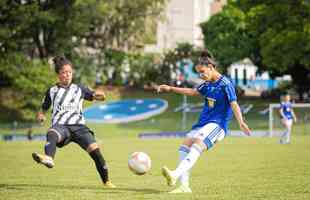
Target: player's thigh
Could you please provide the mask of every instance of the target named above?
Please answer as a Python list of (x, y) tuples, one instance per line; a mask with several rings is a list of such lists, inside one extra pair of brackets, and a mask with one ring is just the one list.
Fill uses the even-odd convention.
[(205, 146), (205, 148), (209, 149), (213, 147), (216, 142), (220, 141), (225, 137), (225, 133), (224, 131), (218, 124), (214, 123), (209, 123), (199, 129), (197, 131), (193, 138), (196, 140), (193, 142)]
[(68, 128), (66, 126), (62, 125), (54, 125), (48, 129), (47, 136), (47, 138), (49, 134), (56, 134), (58, 139), (56, 144), (57, 146), (58, 147), (62, 147), (69, 143), (70, 141), (70, 132)]
[(72, 127), (71, 130), (73, 136), (72, 141), (76, 143), (82, 148), (89, 153), (90, 152), (100, 147), (97, 144), (92, 131), (86, 126), (75, 126), (77, 127)]
[(293, 121), (292, 119), (283, 119), (281, 120), (283, 125), (288, 129), (290, 129), (292, 125)]

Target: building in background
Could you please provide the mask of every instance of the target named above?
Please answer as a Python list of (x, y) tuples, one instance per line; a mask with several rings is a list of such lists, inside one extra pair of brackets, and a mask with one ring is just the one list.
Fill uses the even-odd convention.
[(287, 75), (285, 75), (281, 77), (277, 77), (274, 79), (271, 78), (268, 72), (264, 72), (258, 73), (258, 67), (254, 65), (252, 61), (248, 58), (246, 58), (238, 62), (232, 64), (227, 70), (228, 74), (231, 78), (235, 85), (240, 87), (246, 90), (250, 90), (261, 91), (268, 90), (276, 88), (281, 81), (292, 81), (291, 76)]
[(167, 49), (175, 48), (178, 43), (186, 42), (198, 47), (203, 47), (203, 35), (200, 27), (200, 23), (204, 22), (210, 18), (213, 15), (221, 11), (223, 7), (227, 2), (227, 0), (170, 0), (167, 5), (164, 16), (166, 18), (158, 24), (157, 31), (157, 43), (154, 45), (149, 45), (145, 47), (145, 51), (152, 51), (161, 52)]

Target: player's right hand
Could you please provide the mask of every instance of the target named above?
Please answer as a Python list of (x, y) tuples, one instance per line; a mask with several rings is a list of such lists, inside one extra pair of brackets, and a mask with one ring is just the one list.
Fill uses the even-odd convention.
[(239, 125), (241, 130), (248, 136), (250, 136), (251, 132), (251, 131), (248, 126), (245, 122), (241, 122)]
[(38, 122), (43, 123), (46, 119), (46, 118), (43, 112), (38, 112), (37, 114), (37, 118)]
[(167, 85), (162, 84), (164, 85), (159, 85), (157, 88), (157, 92), (167, 92), (171, 91), (171, 86)]

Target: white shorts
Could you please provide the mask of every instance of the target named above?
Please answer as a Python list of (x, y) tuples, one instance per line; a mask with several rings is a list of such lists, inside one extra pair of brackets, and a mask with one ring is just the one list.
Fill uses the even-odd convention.
[(293, 123), (293, 120), (291, 119), (286, 119), (282, 118), (282, 120), (281, 120), (284, 125), (291, 127)]
[(188, 138), (196, 138), (202, 140), (209, 150), (217, 141), (221, 141), (225, 136), (225, 132), (218, 124), (214, 123), (209, 123), (204, 126), (200, 128), (191, 130), (187, 135)]

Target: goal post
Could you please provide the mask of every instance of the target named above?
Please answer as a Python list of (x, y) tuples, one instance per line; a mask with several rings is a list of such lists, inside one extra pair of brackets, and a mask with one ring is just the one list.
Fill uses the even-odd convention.
[[(294, 111), (296, 115), (299, 120), (297, 120), (303, 122), (301, 123), (306, 123), (303, 125), (310, 123), (310, 103), (293, 103), (292, 106), (293, 108), (298, 108), (298, 112), (296, 109), (294, 109)], [(277, 114), (279, 117), (279, 111), (280, 105), (279, 103), (277, 104), (269, 104), (269, 137), (271, 137), (274, 135), (275, 121)], [(307, 112), (307, 109), (302, 109), (304, 108), (308, 108), (309, 109)]]

